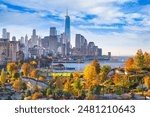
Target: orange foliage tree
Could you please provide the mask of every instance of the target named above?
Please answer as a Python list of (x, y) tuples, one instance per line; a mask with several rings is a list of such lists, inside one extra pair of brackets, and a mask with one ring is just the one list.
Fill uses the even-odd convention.
[(149, 76), (145, 76), (144, 78), (144, 82), (147, 88), (150, 88), (150, 77)]
[(91, 65), (95, 67), (96, 73), (99, 74), (100, 72), (100, 65), (98, 60), (93, 60), (91, 64)]
[(119, 74), (115, 74), (113, 78), (113, 82), (116, 86), (117, 85), (120, 83), (120, 75)]
[(21, 68), (22, 71), (24, 76), (28, 76), (31, 71), (31, 65), (28, 63), (23, 63), (22, 67)]
[(125, 67), (126, 71), (128, 71), (132, 70), (134, 62), (134, 59), (132, 58), (128, 58), (128, 59), (125, 63)]
[(39, 72), (37, 69), (33, 69), (30, 74), (30, 77), (35, 78), (37, 79), (39, 76), (38, 72)]
[(22, 82), (20, 78), (16, 80), (15, 80), (13, 84), (13, 88), (17, 90), (21, 90), (22, 86)]

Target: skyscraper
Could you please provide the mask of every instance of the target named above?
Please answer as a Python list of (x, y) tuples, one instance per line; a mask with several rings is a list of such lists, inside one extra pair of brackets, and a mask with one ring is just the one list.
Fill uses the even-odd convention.
[(29, 45), (31, 48), (35, 46), (36, 45), (38, 45), (38, 38), (39, 40), (37, 33), (36, 35), (36, 31), (37, 30), (33, 29), (31, 37), (29, 44)]
[(6, 28), (3, 28), (2, 31), (2, 37), (3, 39), (7, 39), (7, 32)]
[(70, 37), (71, 37), (70, 30), (70, 17), (68, 15), (68, 9), (66, 12), (65, 25), (65, 47), (66, 45), (65, 50), (65, 55), (69, 55), (70, 53), (70, 47), (71, 49), (70, 40), (71, 40)]
[(56, 27), (50, 27), (50, 36), (56, 36), (57, 34), (57, 32)]

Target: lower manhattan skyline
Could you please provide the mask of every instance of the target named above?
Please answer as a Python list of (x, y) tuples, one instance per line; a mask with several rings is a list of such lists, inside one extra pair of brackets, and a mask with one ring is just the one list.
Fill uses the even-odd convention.
[[(42, 37), (49, 35), (49, 27), (56, 27), (59, 35), (64, 32), (65, 23), (66, 9), (69, 9), (69, 14), (71, 21), (71, 43), (74, 48), (75, 45), (75, 38), (76, 34), (82, 34), (89, 42), (93, 42), (99, 47), (103, 49), (103, 53), (107, 55), (107, 52), (112, 52), (112, 55), (134, 55), (138, 49), (149, 52), (150, 50), (150, 2), (147, 0), (97, 0), (93, 2), (89, 0), (65, 0), (61, 1), (57, 0), (53, 1), (47, 0), (32, 0), (28, 1), (24, 0), (0, 0), (0, 30), (6, 28), (11, 34), (11, 39), (13, 35), (18, 39), (23, 36), (28, 35), (28, 37), (31, 37), (33, 29), (36, 29), (38, 36)], [(0, 37), (2, 37), (2, 33), (0, 33)]]

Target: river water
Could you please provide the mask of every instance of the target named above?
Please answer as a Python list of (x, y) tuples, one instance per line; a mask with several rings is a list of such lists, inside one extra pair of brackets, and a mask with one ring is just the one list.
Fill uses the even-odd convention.
[[(117, 61), (110, 61), (112, 60), (108, 61), (102, 61), (98, 62), (100, 63), (100, 66), (107, 65), (108, 65), (112, 68), (119, 68), (120, 66), (120, 68), (124, 67), (124, 62), (130, 57), (124, 56), (123, 57), (121, 56), (117, 57), (119, 56), (115, 57), (112, 58), (117, 59)], [(68, 68), (75, 68), (75, 70), (54, 70), (54, 72), (72, 72), (77, 71), (82, 72), (84, 70), (85, 66), (91, 63), (91, 61), (87, 61), (83, 63), (63, 63), (64, 66)]]

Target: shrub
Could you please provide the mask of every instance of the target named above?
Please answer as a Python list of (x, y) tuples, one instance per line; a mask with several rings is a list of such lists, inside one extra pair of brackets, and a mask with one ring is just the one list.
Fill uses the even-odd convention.
[(52, 93), (52, 91), (49, 87), (46, 91), (46, 96), (53, 94)]
[(31, 91), (30, 90), (26, 90), (25, 93), (25, 95), (26, 97), (31, 96)]
[(56, 90), (55, 90), (53, 94), (55, 99), (58, 99), (62, 98), (64, 93), (63, 90), (58, 90), (60, 89)]
[(71, 96), (72, 95), (68, 92), (64, 92), (63, 98), (64, 96), (65, 99), (69, 99)]

